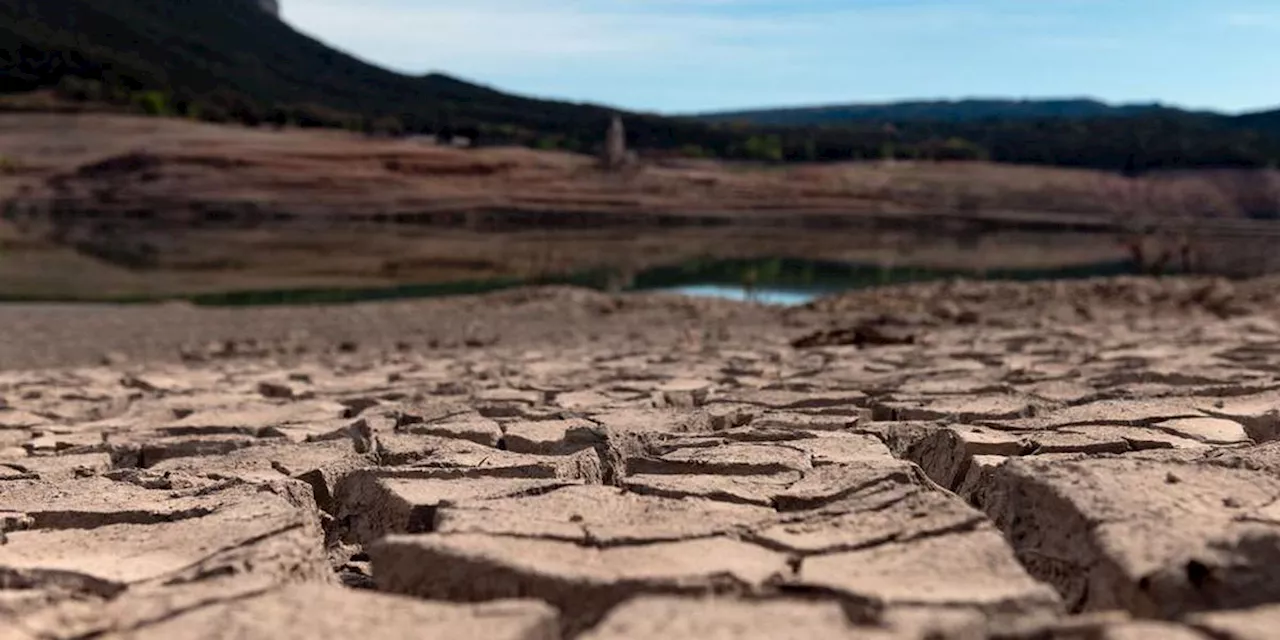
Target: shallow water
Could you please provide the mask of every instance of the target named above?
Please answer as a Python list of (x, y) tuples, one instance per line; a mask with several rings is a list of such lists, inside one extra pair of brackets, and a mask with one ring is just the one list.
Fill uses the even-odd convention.
[(790, 258), (774, 258), (755, 260), (708, 260), (651, 269), (637, 275), (630, 289), (634, 291), (659, 292), (699, 297), (709, 297), (784, 306), (799, 306), (823, 296), (876, 286), (962, 277), (979, 279), (1032, 280), (1081, 278), (1137, 273), (1132, 265), (1125, 263), (1105, 263), (1041, 269), (994, 269), (981, 273), (953, 270), (912, 267), (885, 267), (876, 265), (824, 262)]
[(803, 305), (821, 296), (835, 291), (791, 289), (770, 287), (756, 287), (749, 290), (741, 286), (714, 284), (700, 284), (656, 289), (650, 291), (698, 297), (705, 297), (725, 299), (737, 301), (750, 301), (768, 305), (789, 306)]
[[(1109, 276), (1138, 273), (1132, 265), (1125, 263), (1106, 263), (1050, 269), (1017, 269), (991, 270), (981, 273), (913, 267), (885, 267), (873, 265), (823, 262), (786, 258), (759, 260), (706, 260), (650, 269), (632, 276), (626, 292), (659, 292), (788, 306), (802, 305), (822, 296), (882, 285), (961, 277), (978, 279), (1033, 280)], [(369, 288), (323, 288), (234, 291), (179, 296), (111, 298), (98, 302), (143, 303), (177, 299), (208, 306), (250, 306), (330, 304), (477, 294), (530, 285), (570, 285), (611, 291), (616, 273), (603, 269), (529, 280), (514, 278), (403, 285)], [(62, 298), (21, 297), (4, 300), (16, 302), (51, 301), (76, 301)]]

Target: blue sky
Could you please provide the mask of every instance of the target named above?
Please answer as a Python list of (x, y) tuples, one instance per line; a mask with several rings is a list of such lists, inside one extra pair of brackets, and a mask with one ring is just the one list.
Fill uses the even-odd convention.
[(282, 0), (284, 18), (301, 30), (367, 60), (407, 73), (441, 71), (517, 93), (615, 105), (629, 109), (675, 113), (739, 108), (962, 97), (1095, 97), (1114, 102), (1160, 102), (1198, 108), (1239, 111), (1280, 106), (1280, 2), (1274, 0), (303, 0)]

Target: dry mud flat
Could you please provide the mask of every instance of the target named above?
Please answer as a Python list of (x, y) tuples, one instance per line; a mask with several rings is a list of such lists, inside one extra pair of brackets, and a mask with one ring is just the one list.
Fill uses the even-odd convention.
[[(784, 341), (800, 325), (849, 320), (856, 305), (937, 306), (930, 289), (849, 298), (778, 316), (772, 341), (744, 329), (724, 339), (642, 341), (637, 335), (577, 344), (529, 341), (452, 349), (332, 352), (17, 370), (0, 374), (0, 639), (91, 638), (469, 637), (527, 639), (574, 638), (1258, 639), (1275, 637), (1280, 608), (1280, 323), (1257, 297), (1179, 283), (1138, 287), (1152, 295), (1138, 305), (1067, 314), (1084, 295), (1069, 287), (1061, 309), (1030, 288), (956, 290), (932, 322), (883, 321), (823, 334), (797, 349)], [(1123, 294), (1135, 293), (1131, 284), (1097, 288)], [(763, 324), (766, 311), (741, 316)]]

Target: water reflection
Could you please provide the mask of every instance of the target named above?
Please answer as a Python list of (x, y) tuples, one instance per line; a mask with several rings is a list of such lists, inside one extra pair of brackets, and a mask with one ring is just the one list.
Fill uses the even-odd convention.
[(1023, 280), (1066, 279), (1135, 274), (1138, 270), (1129, 262), (1112, 262), (1037, 269), (990, 269), (980, 272), (952, 269), (935, 269), (912, 266), (889, 267), (881, 265), (828, 262), (789, 258), (771, 258), (759, 260), (705, 260), (651, 269), (636, 275), (629, 290), (671, 293), (690, 296), (718, 298), (786, 306), (802, 305), (822, 296), (875, 286), (953, 278), (967, 278), (983, 280)]
[(707, 297), (741, 301), (750, 301), (768, 305), (791, 306), (802, 305), (830, 292), (821, 290), (806, 290), (762, 287), (746, 288), (748, 287), (714, 284), (700, 284), (656, 289), (651, 291), (698, 297)]
[[(1108, 276), (1139, 273), (1130, 263), (1087, 264), (1053, 269), (993, 269), (978, 273), (956, 270), (940, 270), (908, 266), (894, 267), (781, 258), (759, 260), (704, 260), (647, 270), (629, 277), (629, 284), (620, 289), (627, 291), (665, 292), (691, 296), (711, 297), (786, 306), (801, 305), (821, 296), (874, 286), (960, 277), (982, 279), (1036, 280)], [(618, 281), (617, 273), (606, 268), (578, 273), (532, 279), (504, 278), (367, 288), (325, 288), (235, 291), (180, 296), (113, 298), (108, 301), (145, 303), (165, 299), (182, 299), (202, 306), (252, 306), (344, 303), (476, 294), (529, 285), (567, 285), (614, 291), (619, 290), (609, 284)], [(36, 298), (16, 298), (12, 301), (32, 301)], [(42, 302), (60, 300), (56, 298), (39, 298)]]

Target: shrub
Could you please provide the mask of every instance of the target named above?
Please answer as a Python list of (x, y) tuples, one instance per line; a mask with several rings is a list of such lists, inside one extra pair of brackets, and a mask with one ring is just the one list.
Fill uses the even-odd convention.
[(745, 152), (749, 159), (777, 162), (783, 160), (782, 144), (781, 139), (775, 135), (750, 136), (745, 143)]
[(131, 103), (145, 114), (153, 116), (167, 116), (173, 114), (173, 110), (168, 97), (164, 93), (157, 91), (144, 91), (133, 95), (131, 99)]

